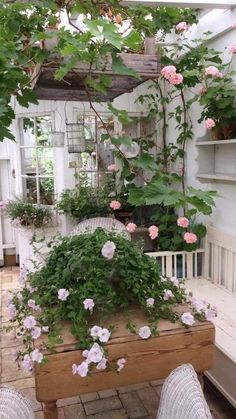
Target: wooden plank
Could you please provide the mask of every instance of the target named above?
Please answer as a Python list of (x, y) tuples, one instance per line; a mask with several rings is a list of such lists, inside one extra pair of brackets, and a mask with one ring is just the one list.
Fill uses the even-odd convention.
[(167, 277), (171, 277), (173, 276), (172, 265), (172, 255), (168, 255), (167, 257), (166, 255), (166, 275)]
[[(145, 6), (156, 8), (161, 6), (166, 7), (190, 8), (196, 9), (200, 8), (201, 9), (230, 9), (236, 6), (236, 0), (201, 0), (203, 1), (191, 0), (186, 1), (176, 0), (169, 1), (163, 0), (159, 0), (158, 2), (155, 0), (145, 0)], [(122, 0), (122, 4), (125, 6), (142, 5), (144, 4), (143, 0)]]
[(36, 396), (38, 401), (53, 401), (58, 399), (75, 395), (87, 393), (146, 381), (165, 378), (172, 370), (183, 363), (190, 362), (198, 373), (208, 369), (213, 365), (214, 349), (214, 328), (212, 324), (207, 323), (207, 328), (203, 330), (199, 330), (197, 326), (187, 330), (183, 328), (179, 333), (172, 335), (170, 332), (165, 335), (156, 337), (145, 341), (141, 339), (124, 343), (114, 343), (106, 346), (109, 354), (109, 360), (116, 360), (122, 357), (126, 358), (127, 362), (123, 371), (119, 375), (115, 372), (102, 372), (95, 369), (92, 371), (91, 376), (84, 378), (72, 375), (71, 368), (73, 363), (80, 363), (82, 359), (81, 351), (74, 351), (54, 354), (48, 356), (48, 362), (42, 366), (37, 365), (35, 378), (36, 382)]
[(193, 255), (190, 251), (188, 254), (187, 252), (187, 278), (192, 278), (194, 276), (193, 273)]

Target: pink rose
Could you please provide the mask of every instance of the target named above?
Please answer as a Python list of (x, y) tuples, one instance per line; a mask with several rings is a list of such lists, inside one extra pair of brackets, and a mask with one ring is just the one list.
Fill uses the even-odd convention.
[(178, 85), (182, 83), (183, 81), (183, 76), (179, 73), (174, 73), (176, 74), (172, 74), (169, 79), (169, 82), (174, 85)]
[(181, 22), (176, 25), (176, 30), (179, 31), (184, 31), (188, 29), (188, 26), (186, 22), (184, 21)]
[(121, 208), (121, 203), (119, 201), (115, 200), (113, 200), (110, 204), (110, 208), (114, 209), (112, 210), (117, 210)]
[(159, 231), (158, 227), (157, 227), (153, 225), (151, 226), (150, 226), (148, 230), (149, 232), (149, 237), (153, 240), (157, 238), (158, 236)]
[(185, 217), (179, 217), (177, 220), (177, 224), (179, 227), (186, 228), (189, 226), (189, 220)]
[(191, 244), (196, 243), (198, 239), (196, 235), (197, 234), (186, 232), (184, 235), (184, 239), (187, 244)]
[(199, 89), (198, 93), (199, 95), (203, 95), (206, 91), (206, 88), (203, 86), (202, 85)]
[(107, 168), (107, 169), (109, 172), (113, 172), (117, 171), (117, 168), (115, 164), (110, 164)]
[(215, 78), (223, 77), (223, 75), (219, 70), (217, 67), (213, 66), (210, 66), (205, 69), (205, 75), (207, 76), (211, 76)]
[(164, 78), (169, 79), (171, 75), (176, 73), (176, 67), (172, 65), (168, 65), (168, 66), (163, 67), (161, 71), (161, 74)]
[(234, 54), (236, 53), (236, 44), (232, 45), (228, 50), (230, 52)]
[(136, 230), (137, 226), (135, 223), (130, 222), (130, 224), (129, 222), (126, 226), (126, 230), (130, 233), (132, 233)]
[(214, 120), (211, 118), (207, 118), (204, 123), (204, 127), (210, 130), (211, 129), (216, 125)]

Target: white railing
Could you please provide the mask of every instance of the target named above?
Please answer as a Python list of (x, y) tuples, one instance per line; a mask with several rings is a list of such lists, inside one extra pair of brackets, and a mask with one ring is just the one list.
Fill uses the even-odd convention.
[(205, 278), (209, 280), (215, 284), (223, 287), (232, 293), (236, 294), (236, 237), (222, 232), (212, 227), (208, 227), (207, 231), (208, 231), (206, 240), (205, 249), (205, 264), (203, 273)]
[(203, 273), (203, 260), (205, 249), (201, 248), (195, 251), (191, 252), (182, 251), (174, 252), (167, 251), (153, 252), (147, 252), (148, 255), (155, 258), (160, 264), (161, 269), (161, 273), (163, 276), (170, 277), (175, 276), (179, 278), (188, 278), (201, 277)]

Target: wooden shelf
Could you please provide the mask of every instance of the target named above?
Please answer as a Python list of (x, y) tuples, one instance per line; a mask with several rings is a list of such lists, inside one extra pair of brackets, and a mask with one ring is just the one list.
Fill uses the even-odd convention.
[(198, 175), (197, 173), (197, 178), (200, 179), (213, 180), (218, 181), (235, 182), (236, 182), (236, 173), (199, 173)]
[(214, 140), (206, 141), (199, 141), (195, 143), (198, 146), (205, 146), (220, 145), (220, 146), (232, 144), (236, 144), (236, 139), (228, 139), (224, 140)]

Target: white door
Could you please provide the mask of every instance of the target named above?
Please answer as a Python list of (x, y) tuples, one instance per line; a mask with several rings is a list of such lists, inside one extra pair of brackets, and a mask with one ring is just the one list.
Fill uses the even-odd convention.
[[(14, 173), (12, 173), (10, 161), (9, 159), (0, 159), (0, 201), (6, 202), (13, 196), (14, 190)], [(4, 265), (3, 264), (4, 256), (4, 249), (15, 249), (15, 243), (14, 230), (9, 219), (4, 216), (3, 211), (0, 211), (0, 266)]]

